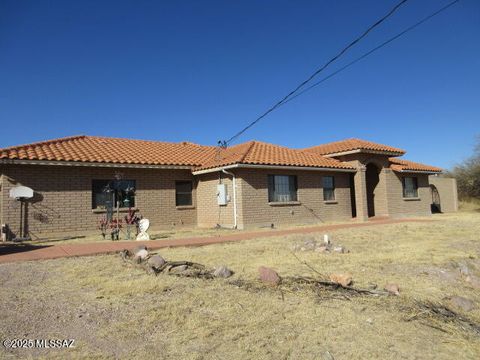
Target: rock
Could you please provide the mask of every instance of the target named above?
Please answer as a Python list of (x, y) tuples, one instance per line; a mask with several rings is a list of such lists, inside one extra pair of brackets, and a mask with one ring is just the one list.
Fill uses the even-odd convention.
[(267, 267), (262, 266), (258, 268), (259, 275), (259, 279), (264, 282), (267, 283), (274, 285), (278, 285), (281, 281), (280, 277), (276, 271), (272, 269)]
[(372, 318), (369, 318), (365, 321), (369, 324), (372, 325), (374, 322)]
[(470, 311), (475, 308), (475, 304), (472, 300), (459, 296), (452, 296), (448, 298), (446, 298), (446, 299), (449, 305), (456, 309), (462, 310), (465, 311)]
[(323, 360), (335, 360), (333, 356), (329, 351), (325, 351), (322, 356)]
[(148, 255), (148, 251), (144, 249), (137, 251), (134, 255), (134, 260), (138, 260), (138, 259), (142, 261), (146, 259)]
[(148, 259), (148, 265), (156, 269), (158, 269), (163, 266), (166, 262), (164, 258), (159, 255), (154, 255)]
[(347, 287), (353, 283), (353, 279), (351, 274), (347, 273), (343, 274), (338, 273), (334, 273), (329, 276), (331, 281), (344, 287)]
[(323, 246), (319, 246), (314, 250), (317, 252), (323, 253), (328, 251), (328, 250), (327, 246), (325, 246), (321, 245)]
[(217, 267), (214, 272), (213, 275), (218, 278), (227, 278), (233, 275), (233, 272), (225, 266), (223, 265), (218, 267)]
[(345, 247), (341, 246), (335, 246), (333, 249), (334, 252), (343, 253), (347, 253), (349, 252)]
[(400, 289), (398, 285), (394, 283), (388, 283), (384, 286), (384, 290), (385, 290), (391, 294), (398, 296), (400, 295)]
[(465, 277), (465, 281), (470, 284), (473, 288), (478, 289), (480, 289), (480, 278), (477, 276), (472, 274)]
[(292, 246), (292, 250), (295, 251), (312, 251), (316, 249), (317, 245), (317, 243), (315, 239), (314, 238), (310, 238), (295, 244)]
[(175, 274), (176, 273), (180, 273), (185, 271), (189, 268), (188, 267), (187, 265), (182, 265), (174, 267), (173, 267), (170, 272)]

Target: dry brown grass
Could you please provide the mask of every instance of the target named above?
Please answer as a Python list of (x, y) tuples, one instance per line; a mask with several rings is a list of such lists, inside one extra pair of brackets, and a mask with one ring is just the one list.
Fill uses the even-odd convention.
[(0, 296), (0, 338), (24, 337), (31, 338), (77, 338), (77, 347), (72, 350), (31, 351), (19, 350), (12, 354), (19, 356), (91, 357), (213, 359), (319, 359), (327, 350), (337, 359), (367, 358), (444, 359), (478, 359), (480, 355), (480, 340), (478, 335), (460, 328), (454, 324), (429, 323), (428, 319), (405, 322), (405, 318), (413, 313), (415, 300), (443, 302), (445, 296), (458, 295), (474, 300), (479, 307), (463, 315), (480, 324), (480, 294), (460, 277), (457, 264), (464, 262), (478, 275), (480, 270), (480, 214), (475, 211), (449, 215), (437, 215), (434, 223), (409, 223), (340, 230), (331, 233), (332, 240), (351, 249), (349, 254), (322, 254), (314, 252), (296, 252), (297, 256), (323, 273), (351, 272), (358, 287), (365, 287), (372, 282), (382, 286), (387, 282), (397, 282), (401, 289), (401, 297), (353, 297), (349, 299), (320, 298), (307, 289), (294, 292), (256, 286), (249, 290), (230, 285), (233, 280), (256, 281), (258, 267), (262, 265), (273, 267), (283, 276), (316, 275), (291, 254), (292, 245), (309, 237), (321, 238), (323, 234), (269, 238), (201, 247), (165, 249), (160, 252), (168, 260), (190, 260), (211, 266), (226, 264), (236, 272), (232, 280), (201, 280), (164, 275), (150, 276), (143, 271), (124, 264), (117, 255), (0, 265), (2, 288)]
[(480, 212), (480, 199), (470, 198), (472, 199), (461, 201), (459, 204), (459, 210), (462, 212)]

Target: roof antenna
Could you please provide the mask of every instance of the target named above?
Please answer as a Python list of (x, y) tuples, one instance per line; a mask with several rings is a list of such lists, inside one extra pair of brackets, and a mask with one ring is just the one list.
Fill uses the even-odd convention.
[(219, 140), (218, 142), (218, 146), (224, 149), (227, 148), (227, 142), (224, 140)]

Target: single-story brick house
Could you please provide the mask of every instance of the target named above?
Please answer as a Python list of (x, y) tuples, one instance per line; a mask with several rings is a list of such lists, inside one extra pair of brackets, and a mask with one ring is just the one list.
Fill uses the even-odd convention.
[[(431, 214), (432, 196), (431, 176), (442, 172), (439, 168), (409, 161), (400, 158), (406, 151), (393, 147), (357, 139), (340, 141), (304, 149), (294, 149), (256, 141), (252, 141), (226, 148), (199, 145), (188, 142), (173, 143), (87, 136), (75, 136), (0, 149), (0, 222), (7, 225), (11, 234), (17, 233), (21, 224), (33, 238), (58, 234), (73, 234), (95, 232), (100, 218), (111, 204), (118, 205), (120, 213), (125, 214), (130, 207), (149, 219), (153, 228), (184, 226), (212, 227), (217, 226), (242, 228), (287, 224), (317, 223), (327, 221), (366, 220), (370, 217), (422, 216)], [(456, 186), (454, 180), (435, 177), (435, 191), (441, 191), (442, 208), (452, 211), (456, 210)], [(35, 191), (35, 196), (28, 201), (21, 222), (19, 202), (9, 197), (10, 189), (18, 185), (28, 186)]]

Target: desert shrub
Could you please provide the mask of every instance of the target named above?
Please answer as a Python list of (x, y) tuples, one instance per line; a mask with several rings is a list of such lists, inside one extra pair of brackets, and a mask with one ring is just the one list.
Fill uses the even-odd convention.
[(477, 143), (473, 155), (452, 169), (447, 175), (452, 176), (457, 180), (459, 198), (462, 200), (476, 199), (480, 199), (480, 137), (478, 137)]

